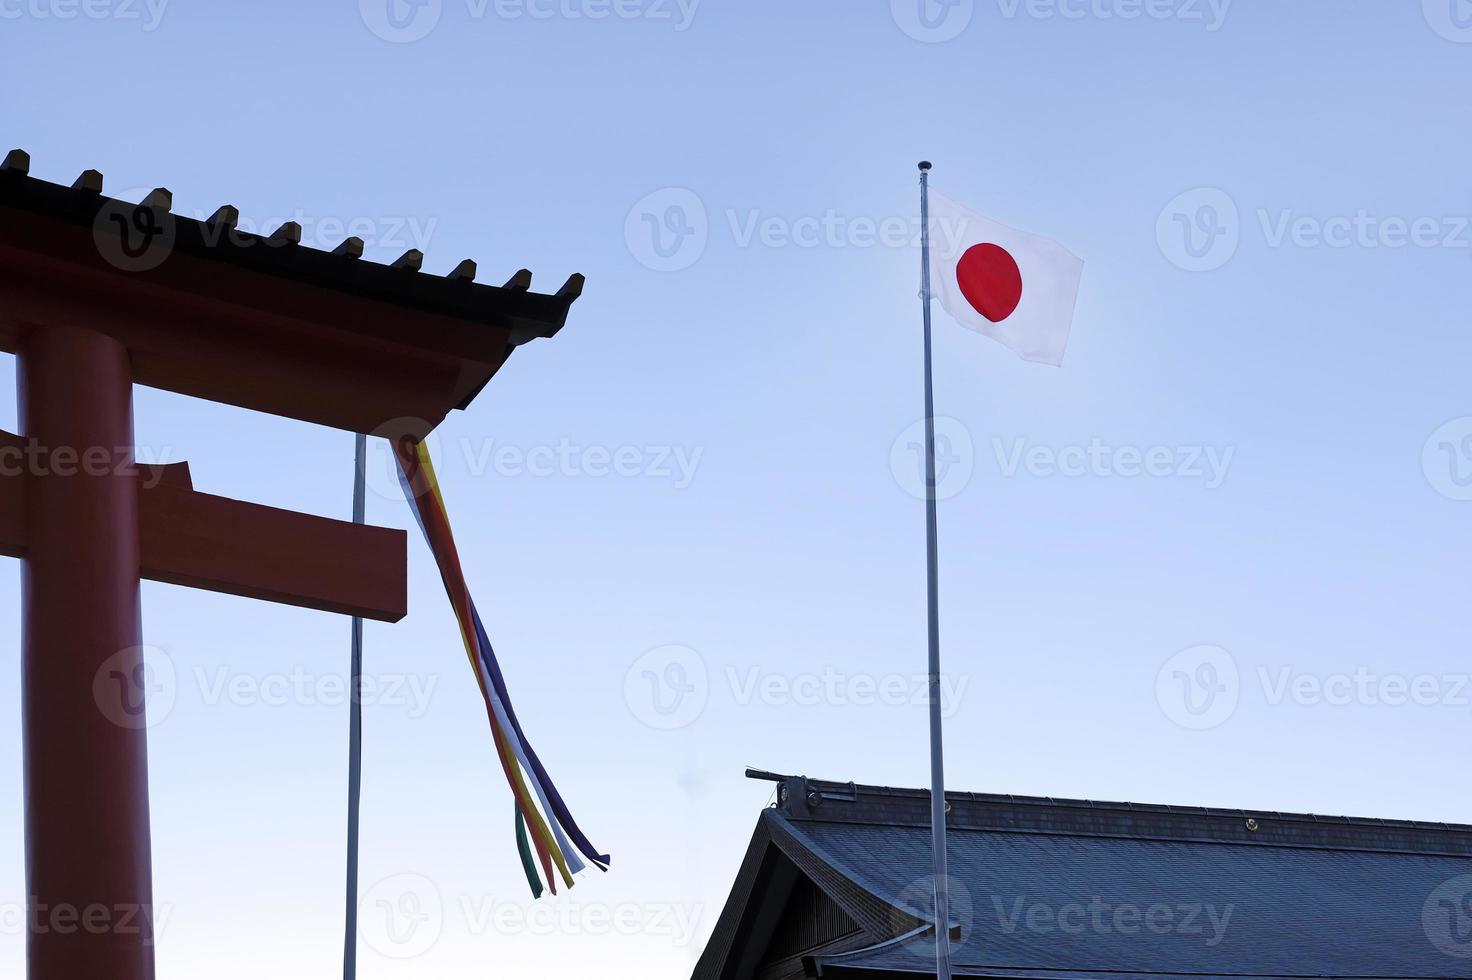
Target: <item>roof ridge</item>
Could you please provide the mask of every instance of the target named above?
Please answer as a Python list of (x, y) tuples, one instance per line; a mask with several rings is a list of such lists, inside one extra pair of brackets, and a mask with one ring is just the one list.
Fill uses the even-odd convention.
[[(1472, 833), (1472, 825), (1441, 821), (1332, 815), (1263, 809), (1230, 808), (1121, 801), (1106, 801), (1061, 797), (1048, 797), (952, 790), (946, 790), (947, 802), (1003, 803), (1024, 806), (1055, 807), (1212, 817), (1269, 818), (1273, 820), (1397, 829), (1409, 829)], [(803, 780), (809, 788), (829, 798), (834, 789), (846, 791), (854, 800), (866, 796), (883, 796), (899, 798), (929, 798), (929, 789), (826, 780), (803, 776), (780, 776), (777, 781)], [(776, 774), (763, 774), (752, 778), (773, 778)]]

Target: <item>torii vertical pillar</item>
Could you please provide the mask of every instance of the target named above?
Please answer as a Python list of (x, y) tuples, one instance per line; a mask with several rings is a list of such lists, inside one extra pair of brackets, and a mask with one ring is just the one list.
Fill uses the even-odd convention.
[(152, 980), (154, 973), (146, 733), (144, 724), (139, 596), (140, 546), (138, 481), (132, 471), (132, 373), (128, 351), (115, 339), (86, 329), (54, 326), (30, 331), (21, 343), (18, 366), (22, 432), (45, 451), (33, 454), (26, 510), (29, 542), (23, 569), (23, 702), (29, 973), (40, 980)]

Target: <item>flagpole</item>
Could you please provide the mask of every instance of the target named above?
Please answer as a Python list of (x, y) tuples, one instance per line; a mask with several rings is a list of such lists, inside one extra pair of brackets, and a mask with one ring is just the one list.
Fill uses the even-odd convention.
[[(357, 913), (359, 866), (359, 834), (362, 770), (362, 705), (361, 701), (363, 644), (363, 618), (354, 616), (351, 622), (350, 710), (346, 898), (343, 980), (356, 980)], [(353, 507), (353, 523), (362, 525), (366, 519), (366, 435), (359, 433), (355, 435)]]
[(932, 374), (931, 290), (928, 206), (928, 178), (932, 165), (928, 160), (919, 163), (921, 199), (922, 291), (924, 331), (924, 371), (928, 618), (928, 684), (931, 784), (932, 870), (935, 900), (937, 980), (951, 980), (948, 883), (940, 672), (940, 654), (938, 608), (938, 544), (935, 457), (935, 431)]

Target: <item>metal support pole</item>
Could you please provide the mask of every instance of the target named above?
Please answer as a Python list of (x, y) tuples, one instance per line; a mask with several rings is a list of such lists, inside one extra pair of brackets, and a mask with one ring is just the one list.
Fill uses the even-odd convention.
[[(361, 617), (353, 617), (351, 623), (351, 657), (347, 853), (345, 932), (344, 941), (344, 980), (356, 980), (357, 913), (359, 876), (359, 838), (362, 768), (362, 705), (361, 701), (363, 646), (363, 621)], [(353, 522), (362, 525), (366, 519), (366, 435), (355, 434), (355, 469), (353, 499)]]
[(949, 908), (940, 670), (940, 654), (938, 602), (938, 543), (935, 456), (935, 431), (932, 374), (931, 287), (930, 276), (928, 204), (928, 175), (932, 165), (927, 161), (920, 164), (922, 239), (922, 293), (924, 328), (924, 398), (925, 410), (928, 633), (928, 688), (930, 735), (932, 866), (935, 899), (937, 980), (951, 980), (949, 937)]

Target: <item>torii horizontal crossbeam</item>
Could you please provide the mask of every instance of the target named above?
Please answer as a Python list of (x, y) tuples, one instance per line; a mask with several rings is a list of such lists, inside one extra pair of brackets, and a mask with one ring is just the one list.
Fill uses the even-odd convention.
[[(402, 530), (362, 525), (258, 505), (193, 490), (187, 463), (158, 467), (138, 465), (141, 578), (395, 623), (406, 614), (407, 537)], [(22, 437), (0, 431), (0, 555), (25, 557), (27, 466), (51, 465)], [(86, 463), (75, 458), (67, 464), (80, 467)]]

